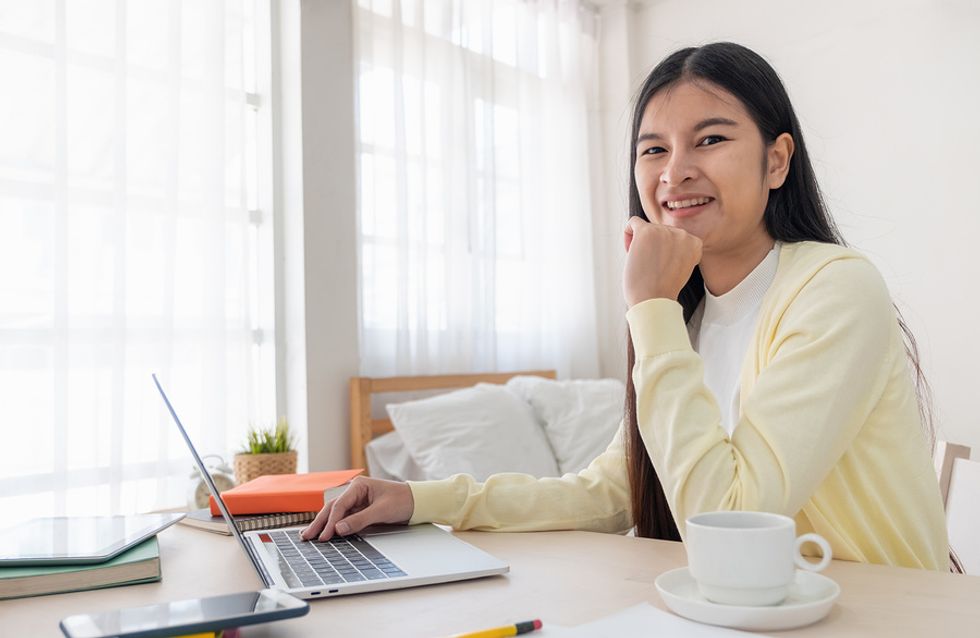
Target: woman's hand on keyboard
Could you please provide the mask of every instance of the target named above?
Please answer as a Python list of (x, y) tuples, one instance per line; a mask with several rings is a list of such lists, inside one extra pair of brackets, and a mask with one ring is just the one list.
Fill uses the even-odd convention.
[(407, 523), (411, 517), (414, 510), (414, 501), (410, 487), (405, 483), (365, 477), (357, 477), (343, 494), (327, 502), (308, 527), (300, 533), (301, 539), (308, 540), (318, 537), (320, 541), (328, 540), (335, 535), (345, 536), (356, 533), (370, 525), (381, 523)]

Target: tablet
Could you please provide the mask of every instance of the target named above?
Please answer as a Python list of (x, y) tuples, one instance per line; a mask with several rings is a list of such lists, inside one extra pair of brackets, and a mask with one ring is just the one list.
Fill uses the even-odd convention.
[(183, 513), (36, 518), (8, 529), (0, 531), (0, 566), (78, 564), (103, 562), (163, 530), (184, 517)]

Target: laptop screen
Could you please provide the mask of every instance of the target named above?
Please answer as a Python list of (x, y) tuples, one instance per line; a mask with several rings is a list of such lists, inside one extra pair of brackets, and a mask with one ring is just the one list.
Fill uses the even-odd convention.
[(233, 535), (237, 538), (265, 585), (270, 586), (275, 583), (266, 575), (264, 567), (255, 555), (235, 523), (214, 482), (206, 467), (191, 441), (159, 381), (154, 372), (152, 378), (176, 425), (188, 447), (200, 472), (207, 484), (212, 495), (215, 499), (220, 510)]

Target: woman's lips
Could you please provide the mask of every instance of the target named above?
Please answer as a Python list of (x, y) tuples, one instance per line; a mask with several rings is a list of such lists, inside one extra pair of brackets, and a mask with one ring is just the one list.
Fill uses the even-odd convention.
[(715, 200), (714, 199), (704, 204), (695, 205), (683, 208), (673, 209), (663, 206), (663, 210), (672, 217), (680, 219), (690, 217), (698, 214), (705, 208), (714, 204)]

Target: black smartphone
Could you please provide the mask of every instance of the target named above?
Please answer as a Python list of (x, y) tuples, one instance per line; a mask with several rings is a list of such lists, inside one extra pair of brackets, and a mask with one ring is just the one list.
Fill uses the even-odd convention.
[(67, 638), (106, 638), (110, 637), (143, 638), (175, 636), (238, 627), (305, 615), (309, 610), (308, 603), (279, 590), (266, 589), (255, 591), (184, 600), (90, 614), (73, 615), (62, 619), (59, 626)]

